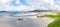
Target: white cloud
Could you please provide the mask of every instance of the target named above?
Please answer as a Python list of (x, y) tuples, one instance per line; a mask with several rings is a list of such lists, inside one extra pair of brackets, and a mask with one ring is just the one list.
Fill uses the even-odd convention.
[(56, 3), (55, 0), (51, 0), (50, 4), (51, 2), (51, 7), (49, 7), (53, 10), (60, 10), (60, 6), (55, 4)]
[[(9, 11), (7, 10), (11, 11), (10, 10), (14, 11), (12, 10), (24, 11), (28, 11), (36, 9), (46, 10), (50, 9), (55, 10), (60, 10), (59, 6), (60, 8), (60, 6), (54, 4), (54, 0), (26, 0), (26, 2), (27, 2), (31, 5), (29, 6), (22, 5), (20, 2), (21, 5), (17, 7), (5, 5), (9, 2), (11, 2), (11, 0), (1, 0), (2, 2), (0, 2), (0, 7), (2, 6), (4, 8), (2, 9), (1, 7), (0, 9), (5, 10)], [(16, 0), (16, 3), (19, 4), (19, 0)], [(12, 0), (12, 1), (13, 1), (14, 0)], [(2, 3), (2, 5), (1, 4)]]
[(14, 10), (22, 11), (26, 11), (31, 10), (31, 8), (23, 5), (22, 5), (18, 7), (15, 7), (11, 6), (13, 7), (8, 6), (6, 7), (6, 11), (10, 10), (11, 11), (16, 11)]

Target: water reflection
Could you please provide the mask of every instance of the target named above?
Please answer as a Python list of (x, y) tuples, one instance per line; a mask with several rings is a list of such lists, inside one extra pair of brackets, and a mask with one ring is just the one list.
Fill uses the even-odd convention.
[[(12, 17), (8, 15), (12, 15), (21, 14), (19, 12), (15, 13), (17, 12), (8, 12), (4, 13), (6, 11), (4, 11), (1, 13), (0, 11), (0, 20), (1, 18), (0, 23), (3, 23), (4, 26), (4, 24), (7, 25), (5, 24), (9, 25), (7, 24), (11, 25), (8, 27), (47, 27), (48, 24), (52, 21), (53, 21), (53, 19), (43, 18), (32, 18), (32, 16), (26, 17), (28, 16), (24, 17), (20, 16), (22, 17)], [(28, 13), (27, 11), (26, 13)], [(5, 27), (7, 27), (6, 25)], [(23, 14), (24, 14), (24, 13), (23, 12)], [(18, 21), (18, 19), (19, 19), (19, 20)], [(22, 19), (23, 19), (23, 20), (22, 21)]]
[[(53, 19), (43, 18), (19, 18), (15, 17), (17, 18), (8, 18), (2, 21), (0, 21), (0, 22), (8, 24), (10, 24), (11, 27), (47, 27), (48, 24), (53, 21)], [(24, 19), (19, 21), (20, 20), (17, 19)], [(7, 26), (6, 25), (6, 27), (7, 27)]]

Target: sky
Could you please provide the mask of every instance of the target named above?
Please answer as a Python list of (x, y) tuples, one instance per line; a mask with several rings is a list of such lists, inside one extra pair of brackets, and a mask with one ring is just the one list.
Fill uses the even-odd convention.
[(0, 11), (4, 10), (7, 11), (29, 11), (37, 9), (40, 10), (60, 10), (60, 0), (0, 0)]

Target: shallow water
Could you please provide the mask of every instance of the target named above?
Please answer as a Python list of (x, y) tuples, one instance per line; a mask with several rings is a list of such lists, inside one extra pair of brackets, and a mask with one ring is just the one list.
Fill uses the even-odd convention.
[[(45, 18), (26, 18), (22, 17), (24, 18), (14, 17), (5, 17), (7, 18), (2, 18), (0, 21), (0, 27), (47, 27), (48, 24), (53, 21), (53, 19)], [(17, 20), (19, 19), (24, 19), (22, 20)]]
[[(18, 14), (18, 16), (14, 12), (13, 14), (2, 13), (4, 14), (0, 13), (0, 27), (47, 27), (48, 24), (53, 21), (53, 19), (50, 19), (46, 17), (38, 18), (36, 16), (21, 16)], [(18, 20), (18, 19), (23, 19), (23, 20)], [(19, 17), (18, 16), (19, 16)]]

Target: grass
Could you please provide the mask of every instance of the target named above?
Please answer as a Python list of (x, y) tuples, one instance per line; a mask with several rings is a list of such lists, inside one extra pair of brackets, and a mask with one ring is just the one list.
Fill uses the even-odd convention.
[(60, 12), (58, 13), (55, 14), (57, 15), (47, 15), (47, 17), (55, 19), (55, 20), (48, 25), (48, 27), (60, 27)]

